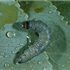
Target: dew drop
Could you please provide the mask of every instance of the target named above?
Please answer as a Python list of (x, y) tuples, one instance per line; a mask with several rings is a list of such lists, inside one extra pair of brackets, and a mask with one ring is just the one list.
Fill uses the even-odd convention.
[(31, 40), (29, 40), (29, 43), (31, 43)]
[(6, 65), (9, 66), (9, 64)]
[(20, 46), (24, 46), (24, 44), (22, 43), (19, 44)]
[(31, 41), (31, 40), (29, 36), (26, 36), (30, 45)]
[(70, 59), (70, 57), (67, 58)]
[(18, 50), (18, 48), (14, 48), (17, 50)]
[(52, 14), (52, 11), (49, 11), (49, 14)]
[(16, 66), (17, 65), (20, 63), (16, 62)]
[(45, 68), (42, 70), (49, 70), (49, 68)]
[(4, 54), (5, 53), (1, 53), (2, 57)]
[(68, 65), (70, 62), (66, 62)]
[(5, 67), (8, 65), (4, 64)]
[(33, 68), (32, 70), (34, 70)]
[(38, 64), (42, 64), (43, 63), (38, 61)]
[(4, 57), (9, 57), (9, 55), (5, 55)]
[(7, 37), (9, 38), (13, 38), (15, 35), (16, 34), (12, 31), (8, 31), (6, 34)]
[(29, 36), (25, 36), (28, 38), (29, 38)]
[(32, 66), (33, 65), (30, 65), (30, 69)]
[(17, 53), (15, 52), (17, 51), (12, 51), (13, 54)]
[(10, 65), (8, 64), (4, 64), (5, 67), (8, 67)]
[(64, 65), (61, 66), (64, 67)]

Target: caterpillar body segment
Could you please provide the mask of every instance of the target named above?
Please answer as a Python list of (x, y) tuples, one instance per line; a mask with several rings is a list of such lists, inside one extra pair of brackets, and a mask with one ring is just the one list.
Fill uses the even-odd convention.
[(45, 51), (45, 50), (48, 46), (50, 42), (50, 31), (47, 25), (41, 21), (40, 20), (36, 21), (32, 20), (28, 22), (23, 22), (22, 25), (22, 27), (27, 29), (31, 29), (39, 34), (39, 38), (38, 39), (34, 44), (29, 46), (28, 49), (25, 50), (23, 54), (22, 53), (18, 59), (17, 58), (18, 63), (22, 63), (26, 62), (34, 57), (38, 55), (44, 51)]

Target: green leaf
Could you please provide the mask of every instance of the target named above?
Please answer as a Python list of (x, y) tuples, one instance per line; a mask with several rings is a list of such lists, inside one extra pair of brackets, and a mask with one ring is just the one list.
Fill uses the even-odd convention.
[[(27, 19), (28, 17), (28, 15), (23, 12), (19, 7), (20, 6), (17, 2), (13, 1), (0, 1), (0, 8), (1, 8), (0, 10), (2, 15), (0, 15), (0, 28), (1, 26), (0, 35), (0, 70), (53, 70), (51, 69), (52, 67), (50, 63), (49, 63), (47, 59), (48, 59), (48, 57), (45, 52), (36, 57), (29, 61), (25, 63), (21, 64), (16, 64), (14, 63), (16, 58), (18, 58), (20, 55), (24, 50), (27, 46), (27, 37), (25, 36), (32, 34), (31, 37), (32, 35), (34, 36), (33, 38), (33, 39), (36, 39), (34, 37), (36, 37), (38, 37), (34, 34), (36, 33), (32, 33), (31, 31), (28, 31), (22, 28), (20, 25), (21, 22), (29, 20)], [(34, 40), (30, 40), (33, 42), (36, 40)]]
[[(23, 21), (27, 19), (27, 15), (23, 12), (20, 12), (23, 10), (19, 9), (19, 4), (13, 1), (0, 1), (0, 29), (4, 30), (2, 29), (4, 29), (4, 24), (6, 24), (15, 23), (15, 22), (20, 20), (21, 21), (23, 20), (21, 18), (23, 17), (24, 20)], [(23, 13), (24, 13), (24, 14), (23, 15)]]
[[(24, 8), (26, 12), (29, 16), (29, 20), (40, 20), (47, 24), (49, 27), (51, 31), (51, 41), (50, 45), (46, 50), (46, 52), (49, 56), (50, 57), (49, 60), (51, 63), (53, 67), (53, 70), (70, 70), (70, 42), (69, 44), (70, 40), (70, 33), (69, 29), (70, 31), (70, 26), (67, 25), (67, 22), (63, 21), (63, 18), (65, 17), (60, 16), (60, 12), (56, 11), (56, 7), (54, 6), (49, 2), (43, 2), (45, 1), (41, 2), (43, 1), (39, 2), (38, 1), (36, 2), (31, 2), (33, 3), (27, 2), (30, 3), (30, 6), (26, 5), (26, 7)], [(20, 7), (23, 8), (23, 6)], [(22, 5), (21, 2), (20, 4)], [(29, 8), (26, 8), (27, 7)]]
[(70, 24), (70, 1), (52, 1), (52, 3), (58, 8), (56, 9), (62, 13), (60, 14), (64, 16), (64, 20), (68, 21), (68, 24)]

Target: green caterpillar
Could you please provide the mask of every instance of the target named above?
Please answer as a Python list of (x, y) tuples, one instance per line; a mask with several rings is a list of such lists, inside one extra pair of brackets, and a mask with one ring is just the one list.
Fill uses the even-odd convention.
[(51, 36), (50, 35), (50, 31), (47, 25), (41, 21), (40, 20), (36, 21), (32, 20), (31, 21), (27, 22), (29, 21), (24, 22), (21, 24), (23, 28), (30, 29), (31, 29), (39, 34), (39, 38), (38, 39), (34, 44), (29, 46), (28, 49), (25, 50), (23, 54), (21, 54), (19, 58), (17, 60), (18, 63), (22, 63), (26, 62), (34, 57), (38, 55), (44, 51), (45, 51), (45, 50), (47, 47), (49, 45)]

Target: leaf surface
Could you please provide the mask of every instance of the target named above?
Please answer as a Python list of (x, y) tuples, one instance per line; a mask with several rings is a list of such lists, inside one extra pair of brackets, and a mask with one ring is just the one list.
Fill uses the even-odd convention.
[[(49, 2), (31, 2), (33, 3), (29, 5), (31, 6), (27, 8), (24, 8), (26, 12), (29, 16), (29, 20), (40, 20), (47, 24), (49, 27), (51, 31), (51, 41), (50, 45), (46, 50), (46, 52), (49, 56), (50, 57), (49, 60), (51, 63), (53, 67), (53, 70), (70, 70), (70, 42), (69, 44), (70, 40), (70, 33), (69, 29), (70, 31), (70, 26), (66, 24), (68, 23), (64, 21), (63, 20), (64, 17), (60, 16), (60, 12), (56, 11), (56, 7), (54, 6)], [(23, 9), (23, 5), (21, 8)]]

